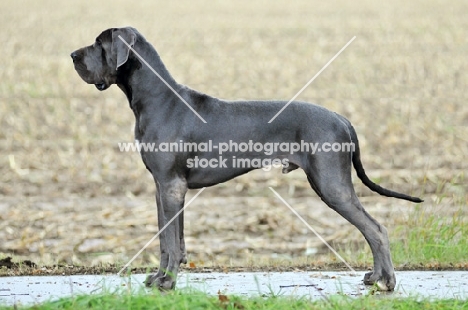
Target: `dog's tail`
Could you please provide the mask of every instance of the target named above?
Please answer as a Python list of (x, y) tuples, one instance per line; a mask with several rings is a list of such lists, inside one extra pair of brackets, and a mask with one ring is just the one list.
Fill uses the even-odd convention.
[(370, 189), (375, 192), (379, 193), (380, 195), (402, 199), (417, 203), (423, 202), (423, 200), (417, 197), (413, 197), (411, 196), (386, 189), (376, 184), (370, 180), (366, 174), (360, 158), (360, 150), (357, 135), (352, 125), (348, 122), (349, 127), (350, 131), (351, 139), (354, 145), (354, 151), (352, 154), (352, 159), (353, 165), (356, 171), (358, 176), (365, 185)]

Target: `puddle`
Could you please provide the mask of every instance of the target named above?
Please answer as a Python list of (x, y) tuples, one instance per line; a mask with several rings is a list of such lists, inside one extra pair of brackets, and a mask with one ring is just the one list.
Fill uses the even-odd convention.
[[(225, 273), (181, 273), (178, 280), (177, 289), (192, 288), (215, 296), (220, 290), (223, 294), (245, 296), (265, 296), (274, 295), (304, 297), (312, 299), (317, 299), (336, 294), (344, 294), (350, 296), (359, 296), (367, 294), (370, 288), (361, 284), (365, 272), (359, 272), (355, 275), (348, 272), (281, 272)], [(130, 277), (87, 275), (75, 275), (73, 276), (44, 276), (4, 277), (0, 278), (0, 304), (9, 305), (17, 304), (30, 305), (69, 296), (85, 294), (98, 294), (104, 292), (110, 292), (145, 291), (143, 284), (146, 275), (134, 275)], [(394, 297), (403, 297), (414, 296), (439, 299), (444, 298), (468, 299), (468, 271), (403, 271), (397, 273), (397, 286), (394, 292), (386, 295)]]

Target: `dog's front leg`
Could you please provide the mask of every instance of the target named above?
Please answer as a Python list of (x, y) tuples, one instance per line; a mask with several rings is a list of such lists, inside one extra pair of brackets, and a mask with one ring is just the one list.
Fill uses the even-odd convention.
[(181, 244), (182, 238), (180, 234), (181, 230), (179, 219), (174, 216), (183, 208), (185, 195), (187, 191), (187, 184), (185, 180), (181, 178), (173, 178), (156, 181), (157, 187), (157, 192), (156, 196), (158, 213), (158, 225), (161, 232), (159, 236), (160, 242), (160, 251), (161, 255), (158, 273), (148, 276), (145, 282), (147, 286), (151, 286), (163, 290), (174, 289), (176, 283), (179, 266), (183, 259), (184, 255)]
[(179, 222), (179, 230), (180, 244), (181, 254), (182, 254), (180, 263), (185, 264), (187, 263), (187, 255), (185, 246), (184, 231), (184, 212), (181, 212), (181, 213), (178, 218)]

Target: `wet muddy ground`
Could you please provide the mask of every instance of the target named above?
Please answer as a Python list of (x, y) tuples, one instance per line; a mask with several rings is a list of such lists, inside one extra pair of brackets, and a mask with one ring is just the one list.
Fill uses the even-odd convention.
[[(327, 298), (332, 295), (341, 294), (353, 297), (362, 296), (368, 294), (378, 294), (383, 297), (394, 298), (413, 296), (424, 298), (445, 299), (449, 298), (468, 299), (468, 271), (401, 271), (396, 273), (397, 279), (397, 287), (393, 293), (373, 292), (372, 287), (361, 284), (365, 272), (336, 272), (332, 271), (322, 272), (301, 272), (258, 272), (224, 273), (219, 272), (203, 273), (195, 273), (181, 272), (176, 289), (183, 290), (193, 289), (199, 292), (214, 295), (220, 293), (228, 295), (248, 296), (285, 296), (304, 297), (314, 299)], [(145, 274), (138, 274), (130, 277), (120, 277), (116, 275), (91, 275), (6, 277), (0, 278), (0, 303), (9, 305), (18, 304), (29, 305), (55, 299), (83, 294), (98, 294), (106, 292), (152, 292), (143, 286)]]

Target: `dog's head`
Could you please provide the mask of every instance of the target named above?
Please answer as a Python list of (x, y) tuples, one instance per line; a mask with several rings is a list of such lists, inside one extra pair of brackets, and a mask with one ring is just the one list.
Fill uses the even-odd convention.
[(133, 28), (128, 27), (124, 28), (113, 28), (105, 30), (98, 36), (93, 44), (79, 49), (71, 53), (71, 57), (73, 61), (75, 69), (79, 75), (86, 83), (95, 85), (98, 90), (105, 90), (111, 85), (116, 83), (118, 74), (118, 69), (127, 62), (131, 49), (136, 44), (138, 32)]

